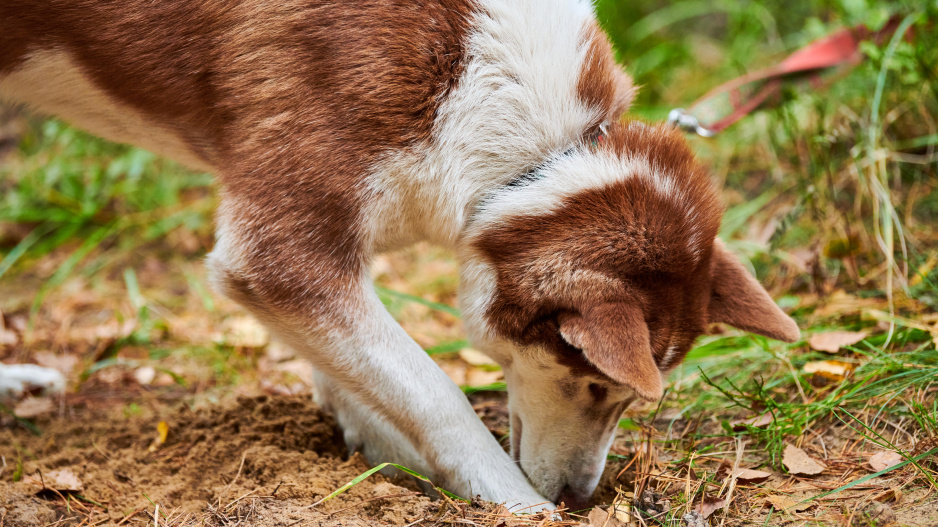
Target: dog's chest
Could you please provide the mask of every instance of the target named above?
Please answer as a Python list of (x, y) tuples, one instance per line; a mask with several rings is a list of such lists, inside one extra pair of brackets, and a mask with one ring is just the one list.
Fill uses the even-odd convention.
[(95, 85), (65, 51), (46, 50), (34, 53), (14, 70), (0, 77), (0, 100), (22, 104), (44, 114), (59, 116), (66, 121), (112, 141), (137, 145), (199, 170), (212, 171), (212, 167), (197, 155), (177, 130), (154, 120), (137, 110), (117, 100)]

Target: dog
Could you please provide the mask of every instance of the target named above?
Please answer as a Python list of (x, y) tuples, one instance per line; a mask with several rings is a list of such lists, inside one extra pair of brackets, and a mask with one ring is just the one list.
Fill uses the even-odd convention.
[[(635, 398), (654, 402), (663, 396), (663, 377), (678, 364), (708, 324), (717, 322), (789, 342), (800, 338), (797, 326), (716, 237), (723, 211), (718, 190), (679, 133), (665, 125), (622, 120), (637, 90), (618, 64), (588, 0), (366, 0), (358, 3), (311, 0), (49, 0), (0, 2), (0, 98), (58, 117), (108, 139), (134, 144), (217, 176), (220, 186), (216, 244), (207, 261), (215, 288), (243, 305), (281, 339), (315, 364), (315, 400), (336, 415), (349, 448), (363, 451), (370, 463), (392, 461), (413, 468), (454, 493), (527, 508), (582, 507), (598, 483), (620, 414)], [(459, 302), (470, 341), (501, 364), (507, 383), (511, 424), (510, 455), (486, 430), (461, 392), (383, 308), (367, 273), (372, 257), (422, 240), (453, 249), (460, 260)]]

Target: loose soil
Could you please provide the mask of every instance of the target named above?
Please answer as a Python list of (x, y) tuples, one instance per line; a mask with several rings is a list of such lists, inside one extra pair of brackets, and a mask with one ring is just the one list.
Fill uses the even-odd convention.
[[(314, 522), (318, 525), (405, 524), (440, 513), (441, 504), (418, 492), (412, 484), (376, 474), (339, 496), (316, 507), (310, 506), (370, 468), (359, 454), (348, 455), (335, 422), (305, 396), (279, 397), (241, 397), (224, 403), (193, 408), (185, 403), (163, 417), (149, 410), (128, 419), (121, 411), (102, 412), (87, 410), (39, 423), (42, 433), (38, 436), (25, 429), (5, 427), (0, 433), (0, 446), (7, 466), (0, 477), (0, 524), (8, 526), (37, 526), (64, 519), (59, 525), (77, 524), (82, 521), (132, 524), (150, 521), (157, 503), (173, 524), (202, 523), (219, 526), (244, 521), (251, 525), (268, 526)], [(39, 491), (27, 482), (27, 478), (58, 469), (69, 469), (84, 486), (80, 492)], [(159, 444), (158, 422), (169, 424), (165, 443)]]

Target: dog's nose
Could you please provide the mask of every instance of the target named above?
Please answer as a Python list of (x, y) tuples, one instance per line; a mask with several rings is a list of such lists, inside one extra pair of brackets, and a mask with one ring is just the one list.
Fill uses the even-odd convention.
[(569, 511), (575, 511), (585, 509), (588, 503), (591, 493), (578, 492), (568, 485), (566, 485), (554, 501), (559, 507), (561, 503)]

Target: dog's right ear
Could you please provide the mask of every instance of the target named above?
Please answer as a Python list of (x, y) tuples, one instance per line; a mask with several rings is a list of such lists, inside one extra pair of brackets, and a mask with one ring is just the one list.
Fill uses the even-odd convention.
[(626, 303), (604, 303), (584, 309), (582, 313), (563, 313), (558, 318), (560, 333), (566, 342), (582, 351), (587, 359), (603, 373), (615, 381), (629, 386), (642, 398), (651, 401), (658, 401), (663, 395), (663, 386), (661, 374), (653, 357), (648, 329), (641, 311), (637, 306)]
[(778, 307), (766, 291), (741, 263), (736, 256), (725, 247), (720, 239), (716, 239), (714, 246), (712, 265), (712, 288), (708, 311), (709, 322), (722, 322), (743, 330), (788, 342), (796, 342), (800, 337), (800, 331), (795, 322)]

